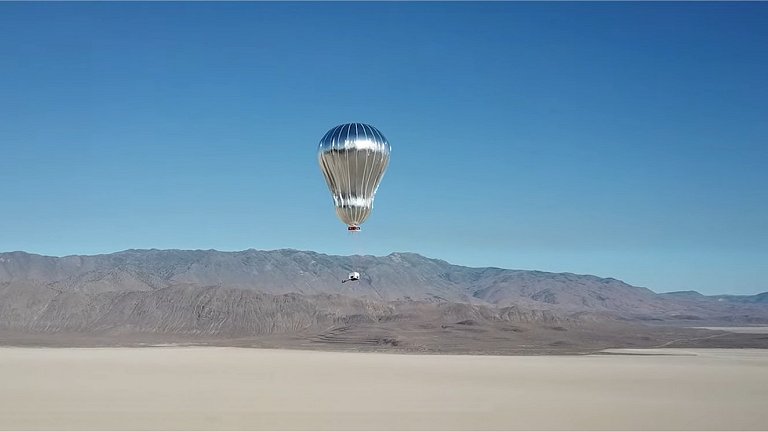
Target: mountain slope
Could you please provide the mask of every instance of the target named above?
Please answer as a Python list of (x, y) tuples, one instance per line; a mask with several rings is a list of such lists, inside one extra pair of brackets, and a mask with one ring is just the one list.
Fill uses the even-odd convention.
[[(111, 254), (88, 256), (48, 257), (20, 252), (0, 253), (0, 328), (40, 332), (111, 333), (158, 333), (236, 337), (269, 334), (317, 333), (336, 326), (381, 326), (390, 323), (415, 329), (460, 329), (464, 332), (477, 331), (484, 325), (496, 328), (510, 322), (527, 323), (589, 322), (607, 319), (638, 320), (712, 320), (750, 322), (766, 322), (768, 308), (757, 300), (725, 301), (699, 295), (674, 293), (660, 294), (613, 279), (566, 273), (464, 267), (410, 253), (394, 253), (384, 257), (362, 256), (345, 257), (293, 250), (227, 252), (167, 250), (130, 250)], [(361, 271), (360, 283), (339, 283), (349, 270)]]

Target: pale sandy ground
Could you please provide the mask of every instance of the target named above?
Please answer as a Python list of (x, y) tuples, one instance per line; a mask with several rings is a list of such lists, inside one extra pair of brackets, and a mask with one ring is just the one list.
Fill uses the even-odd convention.
[[(501, 429), (722, 430), (768, 429), (768, 350), (675, 349), (645, 350), (617, 350), (605, 355), (505, 357), (379, 354), (199, 347), (167, 347), (159, 348), (0, 348), (0, 428), (8, 429)], [(620, 355), (632, 353), (677, 355)]]

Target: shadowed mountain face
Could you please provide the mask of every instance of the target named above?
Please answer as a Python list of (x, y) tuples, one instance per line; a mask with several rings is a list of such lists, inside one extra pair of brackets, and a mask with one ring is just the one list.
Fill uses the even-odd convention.
[[(398, 323), (416, 328), (477, 330), (484, 325), (506, 325), (510, 323), (540, 323), (615, 321), (708, 321), (750, 323), (768, 322), (768, 309), (764, 294), (753, 296), (706, 296), (693, 292), (660, 294), (613, 279), (563, 273), (464, 267), (410, 253), (394, 253), (384, 257), (362, 256), (343, 257), (293, 250), (227, 252), (164, 250), (131, 250), (107, 255), (50, 257), (18, 252), (0, 254), (0, 328), (42, 332), (202, 334), (235, 337), (264, 334), (293, 333), (323, 334), (321, 330), (341, 326), (362, 327)], [(360, 282), (341, 284), (341, 280), (352, 270), (361, 272)]]

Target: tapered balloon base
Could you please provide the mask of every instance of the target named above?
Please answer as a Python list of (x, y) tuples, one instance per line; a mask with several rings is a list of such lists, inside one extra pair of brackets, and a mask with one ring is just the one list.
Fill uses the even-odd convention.
[(348, 231), (359, 231), (362, 229), (358, 226), (348, 226)]

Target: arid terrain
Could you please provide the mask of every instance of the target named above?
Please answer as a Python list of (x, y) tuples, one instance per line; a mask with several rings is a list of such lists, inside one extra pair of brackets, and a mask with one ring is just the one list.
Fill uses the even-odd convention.
[[(0, 429), (449, 429), (763, 430), (768, 429), (768, 348), (768, 314), (767, 296), (705, 296), (691, 291), (661, 294), (614, 279), (593, 276), (458, 266), (413, 254), (394, 254), (384, 257), (338, 257), (294, 250), (229, 252), (148, 250), (93, 256), (47, 257), (19, 252), (0, 254)], [(365, 275), (359, 283), (339, 283), (350, 268)]]
[(173, 429), (282, 429), (369, 430), (373, 429), (506, 430), (768, 430), (768, 350), (687, 349), (625, 350), (586, 356), (497, 356), (411, 355), (199, 347), (166, 347), (162, 348), (0, 348), (0, 429), (114, 430)]
[[(166, 250), (131, 250), (107, 255), (51, 257), (20, 252), (0, 253), (0, 346), (132, 346), (169, 343), (225, 346), (397, 352), (516, 354), (582, 354), (612, 348), (695, 347), (730, 348), (768, 348), (768, 334), (723, 332), (716, 327), (753, 326), (768, 323), (768, 298), (765, 293), (752, 296), (706, 296), (690, 291), (660, 294), (610, 278), (564, 273), (464, 267), (410, 253), (394, 253), (384, 257), (362, 256), (343, 257), (293, 250), (227, 252)], [(362, 272), (361, 282), (343, 284), (339, 282), (352, 269)]]

